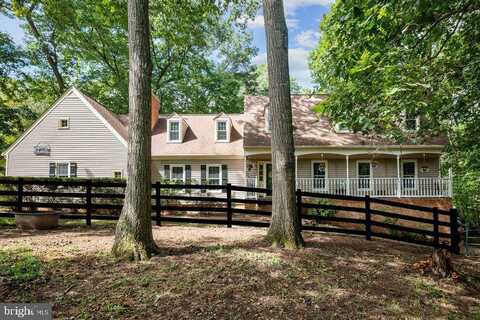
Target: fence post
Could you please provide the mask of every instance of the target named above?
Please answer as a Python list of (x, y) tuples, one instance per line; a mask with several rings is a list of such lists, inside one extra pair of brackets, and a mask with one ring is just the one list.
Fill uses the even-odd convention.
[(365, 224), (366, 240), (371, 240), (371, 200), (369, 195), (366, 195), (365, 198)]
[(459, 254), (460, 250), (459, 246), (460, 236), (458, 230), (458, 213), (457, 209), (451, 207), (450, 212), (450, 224), (451, 244), (451, 251), (456, 254)]
[(226, 186), (227, 200), (227, 227), (230, 228), (232, 227), (232, 195), (231, 184), (229, 183), (228, 182)]
[(92, 201), (92, 182), (91, 180), (87, 180), (86, 183), (86, 222), (87, 226), (91, 226), (91, 221)]
[(297, 189), (296, 192), (296, 198), (297, 212), (299, 219), (300, 226), (299, 224), (300, 230), (302, 230), (302, 212), (303, 208), (302, 203), (302, 191), (301, 189)]
[(24, 180), (21, 176), (17, 181), (17, 198), (16, 211), (19, 213), (23, 211), (23, 194)]
[(439, 216), (438, 209), (439, 208), (435, 207), (432, 209), (433, 217), (433, 223), (434, 241), (434, 247), (437, 248), (439, 247)]
[(156, 217), (156, 224), (157, 226), (161, 226), (161, 196), (160, 191), (161, 193), (160, 183), (158, 180), (155, 184), (155, 193)]

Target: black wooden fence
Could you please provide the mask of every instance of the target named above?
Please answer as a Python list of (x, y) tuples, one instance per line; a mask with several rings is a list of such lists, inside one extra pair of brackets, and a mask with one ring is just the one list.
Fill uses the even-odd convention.
[[(436, 247), (444, 247), (455, 253), (459, 252), (458, 214), (456, 209), (443, 210), (377, 198), (314, 193), (296, 190), (297, 213), (301, 216), (302, 230), (342, 233), (365, 236), (367, 240), (377, 237)], [(163, 222), (207, 224), (264, 227), (269, 227), (269, 222), (271, 201), (268, 196), (272, 194), (269, 189), (228, 185), (192, 185), (162, 184), (158, 182), (152, 185), (152, 218), (158, 226)], [(47, 208), (61, 211), (60, 217), (64, 219), (85, 219), (87, 225), (91, 225), (92, 220), (116, 220), (122, 208), (123, 190), (119, 192), (105, 192), (100, 188), (125, 188), (125, 181), (113, 181), (70, 179), (66, 180), (17, 178), (2, 177), (0, 181), (0, 186), (5, 186), (0, 191), (0, 207), (8, 208), (0, 216), (11, 217), (27, 208)], [(394, 208), (408, 209), (418, 213), (431, 214), (431, 218), (373, 209), (371, 204), (378, 204)], [(356, 218), (325, 215), (307, 214), (312, 210), (325, 210), (351, 212), (355, 214)], [(215, 213), (213, 217), (174, 216), (162, 214), (167, 211)], [(427, 228), (409, 227), (386, 221), (378, 221), (378, 216), (396, 221), (410, 221), (427, 226)], [(343, 200), (357, 205), (338, 205), (322, 202), (314, 203), (320, 199), (335, 200)], [(61, 187), (75, 188), (74, 192), (60, 192), (55, 189)], [(356, 226), (355, 228), (337, 227), (338, 223)], [(245, 198), (241, 194), (257, 194), (256, 198)], [(42, 186), (43, 190), (31, 190), (32, 186)], [(67, 202), (55, 201), (59, 198), (73, 200)], [(440, 226), (445, 227), (449, 232), (440, 232)], [(255, 220), (254, 217), (263, 217), (261, 221)], [(207, 195), (206, 190), (215, 192)], [(76, 211), (67, 214), (66, 210)], [(48, 197), (49, 201), (41, 200)], [(439, 218), (447, 215), (446, 219)], [(246, 208), (250, 205), (255, 208)]]
[(465, 242), (466, 254), (469, 255), (473, 250), (480, 249), (480, 227), (474, 227), (466, 226), (464, 236), (465, 234)]

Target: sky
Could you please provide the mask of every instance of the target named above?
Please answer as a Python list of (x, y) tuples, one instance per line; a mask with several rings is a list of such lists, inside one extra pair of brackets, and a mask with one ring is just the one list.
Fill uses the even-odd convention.
[[(302, 87), (308, 88), (312, 88), (313, 84), (308, 66), (308, 59), (309, 53), (316, 45), (320, 39), (319, 24), (324, 14), (327, 13), (334, 0), (284, 0), (284, 7), (289, 35), (289, 59), (290, 75), (294, 77)], [(255, 46), (259, 49), (258, 55), (253, 59), (253, 63), (258, 64), (263, 64), (267, 62), (266, 55), (266, 43), (263, 14), (260, 10), (254, 20), (249, 23), (249, 29), (253, 32), (254, 42)]]
[[(284, 0), (284, 4), (285, 12), (289, 34), (289, 57), (290, 73), (298, 82), (302, 87), (311, 88), (313, 85), (308, 66), (308, 57), (309, 53), (318, 42), (320, 37), (319, 28), (319, 24), (324, 14), (327, 13), (334, 0)], [(253, 64), (262, 64), (266, 63), (266, 45), (264, 23), (262, 12), (260, 10), (254, 20), (250, 21), (248, 25), (253, 34), (254, 45), (259, 49), (258, 55), (253, 60)], [(0, 31), (7, 32), (17, 44), (22, 45), (24, 34), (18, 20), (12, 19), (0, 14)]]

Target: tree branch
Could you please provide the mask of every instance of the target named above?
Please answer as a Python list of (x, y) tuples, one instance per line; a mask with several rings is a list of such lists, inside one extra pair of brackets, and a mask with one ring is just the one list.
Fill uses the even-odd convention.
[(58, 57), (56, 53), (51, 51), (39, 31), (32, 17), (32, 13), (36, 6), (36, 2), (30, 6), (30, 7), (25, 16), (27, 22), (34, 36), (40, 44), (42, 52), (46, 57), (49, 65), (56, 79), (57, 84), (59, 88), (60, 94), (66, 90), (65, 83), (63, 77), (60, 72), (58, 66)]

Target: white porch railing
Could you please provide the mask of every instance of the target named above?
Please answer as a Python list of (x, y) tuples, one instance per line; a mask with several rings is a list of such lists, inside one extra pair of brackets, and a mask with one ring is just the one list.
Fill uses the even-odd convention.
[[(360, 196), (368, 195), (376, 197), (451, 197), (452, 193), (451, 178), (389, 178), (352, 178), (348, 179), (344, 178), (329, 178), (325, 179), (297, 178), (296, 188), (307, 192), (328, 193), (332, 194)], [(252, 187), (256, 186), (261, 187), (265, 187), (258, 184), (255, 178), (247, 179), (247, 186)]]

